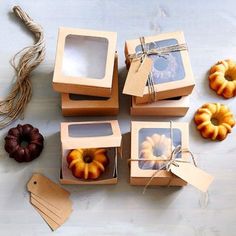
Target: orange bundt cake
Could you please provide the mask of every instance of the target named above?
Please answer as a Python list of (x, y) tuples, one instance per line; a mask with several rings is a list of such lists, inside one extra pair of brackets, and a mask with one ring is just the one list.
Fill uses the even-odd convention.
[(72, 171), (73, 175), (78, 178), (89, 179), (96, 179), (105, 171), (105, 167), (108, 163), (108, 158), (106, 154), (106, 149), (98, 148), (92, 148), (90, 149), (75, 149), (70, 152), (67, 157), (68, 168)]
[(222, 60), (224, 61), (220, 61), (216, 64), (210, 69), (209, 79), (209, 83), (211, 88), (216, 91), (217, 94), (222, 96), (226, 98), (231, 98), (235, 96), (236, 96), (236, 64), (234, 61), (230, 60)]
[(213, 140), (220, 140), (218, 141), (224, 140), (231, 131), (233, 127), (235, 124), (235, 120), (232, 113), (227, 106), (222, 104), (216, 103), (207, 103), (202, 106), (202, 107), (198, 109), (195, 115), (195, 122), (199, 131), (204, 138), (209, 138)]

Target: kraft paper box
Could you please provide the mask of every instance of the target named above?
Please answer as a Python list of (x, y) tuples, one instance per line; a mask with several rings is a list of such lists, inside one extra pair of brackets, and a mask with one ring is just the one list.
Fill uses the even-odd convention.
[(110, 98), (101, 97), (97, 97), (84, 95), (69, 94), (63, 93), (61, 96), (61, 102), (62, 114), (65, 116), (77, 116), (100, 115), (117, 115), (119, 111), (119, 102), (118, 79), (118, 56), (116, 56), (114, 66), (113, 74), (113, 78), (112, 93)]
[(198, 168), (193, 153), (189, 149), (189, 127), (188, 123), (172, 122), (131, 122), (131, 147), (130, 170), (130, 183), (133, 185), (144, 185), (147, 187), (148, 185), (169, 186), (183, 186), (189, 183), (201, 191), (206, 192), (208, 189), (214, 178), (204, 171)]
[(83, 29), (61, 28), (59, 30), (57, 48), (53, 80), (53, 86), (54, 90), (63, 93), (70, 93), (95, 96), (107, 97), (111, 97), (112, 79), (115, 53), (116, 51), (116, 43), (117, 33), (114, 32), (98, 31)]
[[(171, 145), (170, 138), (171, 140), (170, 123), (168, 122), (147, 122), (131, 121), (131, 157), (130, 168), (130, 183), (133, 185), (146, 185), (152, 176), (160, 166), (156, 163), (154, 166), (152, 162), (138, 161), (132, 161), (132, 159), (138, 159), (142, 158), (141, 154), (142, 150), (142, 143), (151, 138), (150, 142), (152, 142), (152, 138), (154, 134), (156, 134), (161, 137), (160, 142), (160, 147), (168, 148), (168, 145)], [(188, 123), (172, 123), (173, 135), (173, 146), (182, 145), (182, 147), (188, 149), (189, 147), (189, 142)], [(167, 185), (174, 186), (183, 186), (187, 184), (185, 181), (169, 172), (166, 170), (160, 170), (157, 175), (157, 177), (154, 177), (150, 184), (150, 185), (154, 185), (167, 186)], [(154, 150), (154, 152), (157, 156), (163, 154), (162, 151), (163, 150)], [(188, 154), (183, 154), (183, 159), (188, 159)]]
[[(171, 52), (161, 55), (149, 55), (144, 61), (148, 59), (152, 61), (151, 69), (148, 72), (152, 79), (153, 86), (155, 93), (155, 100), (161, 100), (169, 98), (181, 96), (185, 96), (191, 94), (195, 84), (192, 71), (188, 53), (188, 50), (180, 50)], [(147, 82), (147, 76), (145, 76), (146, 79), (144, 84), (140, 85), (139, 84), (141, 76), (136, 76), (136, 72), (129, 69), (127, 78), (123, 93), (135, 96), (136, 104), (146, 103), (150, 102), (149, 88)], [(186, 46), (183, 32), (175, 32), (173, 33), (168, 33), (145, 37), (145, 44), (148, 50), (153, 49), (163, 48), (173, 46), (178, 44)], [(128, 68), (134, 63), (139, 63), (140, 65), (140, 60), (137, 61), (130, 59), (129, 55), (142, 52), (140, 43), (140, 39), (135, 39), (126, 41), (125, 45), (125, 49), (126, 63)], [(128, 77), (133, 77), (131, 82), (131, 78), (128, 84)], [(145, 68), (144, 64), (142, 67)]]
[[(84, 185), (99, 184), (116, 184), (118, 180), (118, 174), (117, 165), (119, 153), (119, 149), (121, 145), (121, 135), (119, 125), (117, 120), (113, 120), (109, 121), (101, 121), (79, 122), (65, 122), (61, 123), (61, 132), (62, 154), (62, 166), (60, 176), (60, 182), (63, 184), (80, 184)], [(78, 178), (74, 177), (71, 171), (68, 167), (68, 164), (66, 159), (69, 152), (72, 150), (78, 148), (106, 148), (109, 160), (109, 164), (105, 167), (105, 171), (101, 174), (99, 178), (95, 180), (85, 180)]]
[(190, 99), (189, 96), (182, 96), (184, 97), (179, 97), (162, 100), (151, 103), (143, 104), (136, 104), (135, 101), (135, 97), (132, 97), (130, 112), (131, 115), (136, 116), (185, 116), (189, 108), (190, 103)]

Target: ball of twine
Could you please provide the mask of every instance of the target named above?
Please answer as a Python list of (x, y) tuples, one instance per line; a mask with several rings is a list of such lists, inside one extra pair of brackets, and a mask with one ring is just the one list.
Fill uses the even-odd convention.
[(9, 93), (5, 99), (0, 102), (0, 129), (1, 129), (9, 125), (15, 120), (23, 116), (26, 107), (32, 96), (32, 91), (30, 77), (31, 72), (44, 60), (45, 56), (45, 42), (43, 30), (41, 26), (33, 21), (28, 15), (27, 13), (22, 10), (19, 6), (15, 6), (13, 9), (14, 14), (19, 18), (30, 31), (34, 34), (35, 40), (35, 44), (24, 48), (17, 53), (15, 55), (11, 60), (11, 64), (15, 70), (16, 74), (16, 79)]

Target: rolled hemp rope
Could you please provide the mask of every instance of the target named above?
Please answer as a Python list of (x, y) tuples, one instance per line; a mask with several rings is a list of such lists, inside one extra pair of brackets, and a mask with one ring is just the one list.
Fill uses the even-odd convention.
[(16, 74), (16, 79), (9, 93), (5, 99), (0, 102), (0, 130), (11, 124), (15, 120), (19, 118), (23, 117), (25, 109), (32, 96), (32, 91), (30, 77), (32, 71), (44, 60), (45, 56), (45, 42), (43, 30), (41, 26), (33, 21), (19, 6), (15, 6), (13, 9), (14, 14), (19, 18), (30, 31), (34, 34), (35, 40), (35, 44), (24, 48), (15, 55), (11, 60), (11, 64), (15, 70)]

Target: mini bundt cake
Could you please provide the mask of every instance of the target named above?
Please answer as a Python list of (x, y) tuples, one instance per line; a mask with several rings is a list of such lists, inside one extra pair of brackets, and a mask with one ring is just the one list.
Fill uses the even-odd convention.
[(236, 96), (236, 64), (234, 61), (230, 60), (223, 60), (214, 65), (210, 70), (209, 79), (210, 87), (217, 92), (217, 94), (222, 96), (226, 98), (231, 98), (235, 96)]
[(108, 163), (108, 159), (106, 153), (106, 149), (98, 148), (92, 148), (90, 149), (75, 149), (70, 152), (67, 157), (68, 168), (71, 169), (72, 172), (75, 177), (85, 179), (85, 180), (90, 179), (96, 179), (105, 171), (105, 167)]
[(8, 132), (7, 136), (5, 138), (5, 150), (9, 153), (9, 157), (14, 158), (16, 161), (21, 162), (28, 162), (38, 157), (43, 149), (44, 139), (42, 135), (40, 134), (38, 129), (29, 124), (21, 125), (20, 124), (16, 126), (18, 127), (11, 128)]
[(150, 137), (146, 137), (145, 141), (141, 144), (140, 157), (144, 160), (143, 164), (143, 168), (152, 169), (158, 169), (161, 163), (160, 160), (166, 160), (170, 158), (172, 151), (172, 146), (171, 139), (165, 136), (165, 135), (154, 134)]
[(235, 125), (235, 121), (234, 117), (232, 113), (227, 106), (222, 104), (216, 103), (207, 103), (197, 110), (196, 114), (195, 115), (195, 122), (199, 131), (204, 138), (209, 138), (213, 140), (220, 140), (218, 141), (224, 140), (231, 131), (234, 125)]

